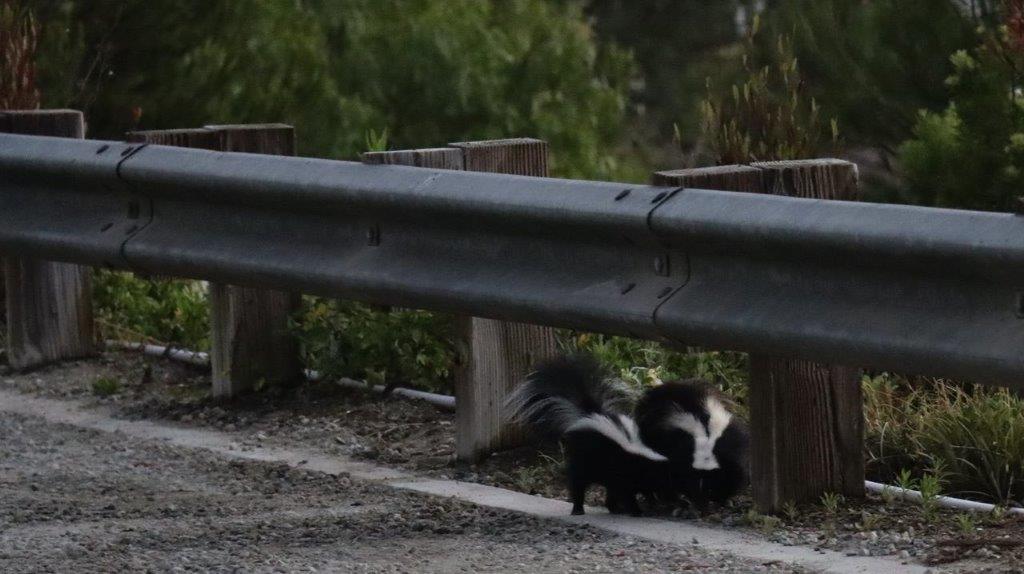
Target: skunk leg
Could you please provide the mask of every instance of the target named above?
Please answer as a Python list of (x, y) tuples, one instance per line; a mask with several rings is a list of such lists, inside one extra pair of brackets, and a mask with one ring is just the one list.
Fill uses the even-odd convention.
[(642, 516), (642, 511), (636, 499), (636, 493), (629, 493), (623, 495), (620, 499), (622, 502), (625, 510), (632, 516)]
[(585, 514), (584, 507), (584, 503), (586, 491), (589, 485), (587, 481), (574, 477), (570, 479), (569, 489), (571, 501), (573, 505), (571, 515), (581, 515)]
[(622, 514), (622, 509), (619, 500), (619, 493), (609, 488), (606, 495), (605, 505), (610, 514)]

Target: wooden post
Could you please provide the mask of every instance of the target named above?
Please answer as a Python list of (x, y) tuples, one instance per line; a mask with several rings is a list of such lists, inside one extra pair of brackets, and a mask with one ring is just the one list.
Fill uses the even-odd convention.
[[(849, 366), (826, 365), (802, 360), (770, 357), (752, 354), (749, 401), (751, 430), (751, 461), (753, 497), (759, 512), (776, 512), (787, 502), (817, 502), (823, 494), (831, 492), (860, 498), (864, 495), (863, 418), (859, 369)], [(827, 199), (856, 200), (858, 196), (856, 164), (839, 160), (799, 160), (657, 172), (654, 177), (655, 184)]]
[[(301, 307), (301, 295), (279, 291), (210, 283), (209, 292), (211, 315), (211, 359), (214, 396), (235, 396), (259, 383), (290, 384), (302, 378), (302, 367), (297, 340), (288, 333), (288, 318)], [(228, 126), (209, 126), (198, 129), (132, 132), (127, 135), (130, 141), (227, 151), (283, 155), (295, 155), (295, 139), (293, 127), (281, 124), (256, 124)]]
[[(6, 257), (3, 262), (3, 272), (0, 276), (4, 284), (3, 292), (6, 308), (8, 362), (12, 368), (22, 370), (38, 367), (58, 360), (88, 356), (94, 352), (94, 334), (91, 269), (83, 266), (16, 257)], [(0, 111), (0, 132), (73, 138), (84, 138), (85, 126), (83, 113), (73, 110)]]
[[(522, 443), (523, 437), (517, 430), (502, 423), (501, 406), (506, 396), (525, 376), (536, 361), (554, 355), (557, 351), (555, 335), (551, 328), (470, 317), (457, 317), (459, 364), (455, 378), (455, 392), (457, 399), (456, 443), (457, 457), (464, 461), (476, 461), (495, 451), (516, 446)], [(548, 147), (545, 141), (531, 139), (509, 139), (488, 141), (455, 143), (445, 148), (366, 153), (363, 157), (364, 162), (376, 164), (398, 164), (437, 168), (537, 176), (548, 176)]]

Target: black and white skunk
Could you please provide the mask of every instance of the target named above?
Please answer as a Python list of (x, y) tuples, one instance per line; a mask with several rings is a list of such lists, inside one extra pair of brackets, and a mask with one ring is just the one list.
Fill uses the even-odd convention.
[(673, 489), (673, 467), (666, 456), (654, 451), (642, 442), (637, 424), (628, 414), (634, 398), (626, 385), (606, 377), (596, 361), (587, 356), (571, 356), (551, 360), (540, 365), (506, 400), (505, 407), (508, 418), (547, 438), (560, 439), (565, 447), (567, 480), (574, 515), (584, 514), (584, 498), (589, 485), (598, 484), (604, 486), (607, 493), (606, 506), (611, 513), (627, 512), (634, 515), (642, 513), (635, 497), (642, 492), (661, 492)]
[(706, 509), (708, 502), (723, 504), (745, 486), (748, 480), (748, 431), (746, 425), (729, 410), (730, 402), (703, 380), (690, 380), (667, 382), (647, 390), (636, 406), (635, 415), (641, 438), (646, 444), (669, 459), (673, 467), (673, 475), (680, 478), (676, 492), (662, 492), (657, 494), (673, 497), (677, 493), (683, 494), (698, 510)]

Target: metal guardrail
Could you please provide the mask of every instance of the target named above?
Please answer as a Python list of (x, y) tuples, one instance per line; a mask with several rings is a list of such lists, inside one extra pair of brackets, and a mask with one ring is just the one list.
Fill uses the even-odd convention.
[(514, 176), (19, 135), (0, 135), (0, 253), (295, 291), (503, 319), (629, 335), (672, 343), (751, 351), (924, 374), (955, 376), (1019, 386), (1024, 368), (1024, 219), (1011, 214), (816, 200), (717, 191)]

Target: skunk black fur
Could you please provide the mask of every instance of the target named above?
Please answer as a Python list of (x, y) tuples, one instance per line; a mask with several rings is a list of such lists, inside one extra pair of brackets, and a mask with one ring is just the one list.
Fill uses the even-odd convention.
[(672, 467), (666, 457), (654, 451), (641, 441), (638, 426), (628, 414), (634, 400), (630, 391), (623, 383), (608, 379), (594, 359), (584, 356), (571, 356), (554, 359), (542, 364), (508, 397), (505, 406), (508, 417), (542, 436), (561, 440), (565, 447), (567, 476), (573, 514), (583, 514), (585, 494), (591, 484), (603, 485), (607, 491), (606, 506), (611, 513), (627, 512), (636, 515), (641, 513), (635, 496), (641, 492), (660, 492), (672, 489)]
[(683, 494), (696, 508), (703, 510), (709, 501), (723, 504), (745, 486), (748, 480), (748, 431), (746, 425), (730, 411), (730, 402), (707, 383), (696, 379), (663, 383), (646, 391), (636, 406), (635, 415), (642, 440), (656, 451), (668, 457), (673, 467), (673, 475), (681, 478), (676, 492), (664, 491), (658, 494), (673, 497), (678, 493)]

